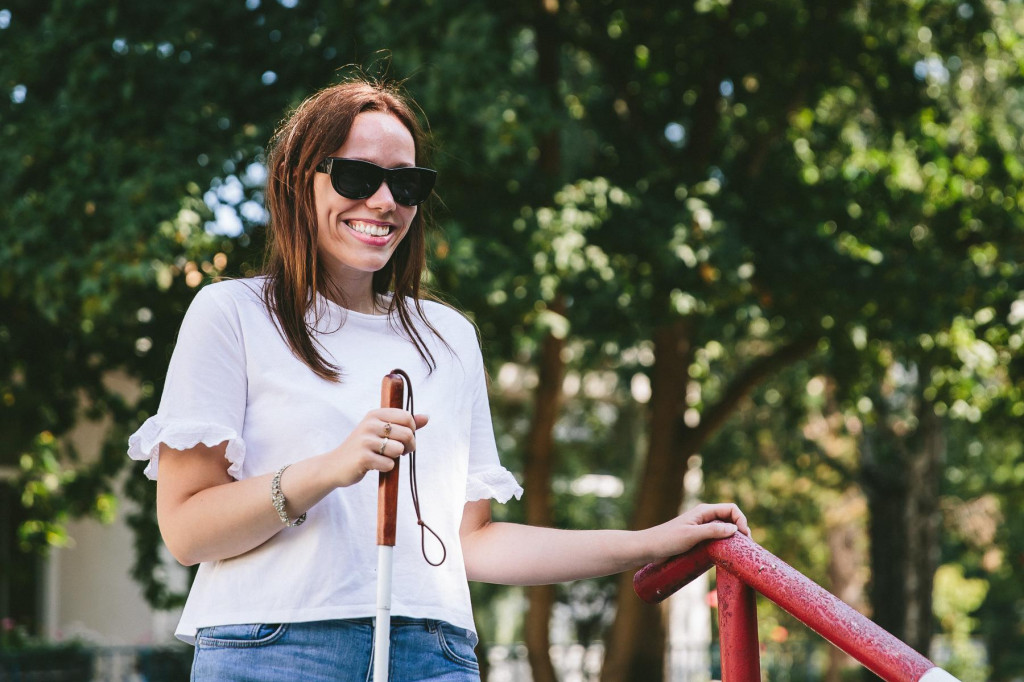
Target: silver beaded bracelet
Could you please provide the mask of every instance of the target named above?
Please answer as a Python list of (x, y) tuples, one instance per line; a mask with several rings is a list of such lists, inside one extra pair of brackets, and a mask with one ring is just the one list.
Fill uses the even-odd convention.
[(283, 473), (290, 465), (285, 465), (276, 472), (272, 480), (271, 485), (272, 503), (282, 522), (288, 527), (299, 526), (306, 520), (306, 513), (301, 514), (294, 522), (289, 519), (285, 508), (286, 504), (286, 500), (280, 485), (281, 478)]

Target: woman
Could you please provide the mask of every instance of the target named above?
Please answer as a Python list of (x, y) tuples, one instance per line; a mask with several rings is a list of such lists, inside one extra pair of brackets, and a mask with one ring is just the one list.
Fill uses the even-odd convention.
[[(476, 643), (467, 579), (523, 586), (611, 574), (684, 551), (701, 541), (750, 530), (735, 505), (703, 505), (662, 525), (642, 531), (570, 531), (491, 522), (490, 499), (505, 502), (523, 491), (499, 462), (490, 419), (483, 365), (474, 329), (456, 310), (423, 298), (418, 286), (425, 266), (423, 203), (432, 193), (435, 173), (424, 167), (424, 134), (409, 100), (391, 86), (355, 80), (321, 91), (296, 109), (272, 139), (268, 162), (269, 258), (264, 277), (216, 283), (200, 290), (186, 315), (169, 368), (160, 408), (131, 438), (129, 455), (149, 462), (145, 473), (156, 480), (158, 521), (167, 547), (181, 564), (201, 564), (176, 635), (196, 645), (194, 680), (369, 679), (375, 599), (377, 478), (370, 471), (390, 471), (399, 456), (418, 449), (422, 514), (447, 548), (447, 560), (434, 568), (442, 548), (428, 543), (421, 556), (419, 521), (408, 507), (409, 481), (402, 477), (392, 599), (391, 676), (393, 680), (477, 680)], [(397, 366), (408, 373), (418, 402), (431, 416), (378, 407), (381, 378)]]

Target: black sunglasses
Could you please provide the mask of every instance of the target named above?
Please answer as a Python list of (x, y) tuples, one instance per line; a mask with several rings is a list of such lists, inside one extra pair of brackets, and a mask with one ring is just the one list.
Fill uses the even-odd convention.
[(316, 166), (316, 171), (330, 175), (333, 188), (341, 196), (351, 199), (364, 199), (373, 195), (380, 186), (382, 182), (386, 182), (395, 201), (404, 206), (415, 206), (428, 199), (436, 180), (437, 172), (431, 169), (418, 167), (402, 167), (387, 169), (366, 161), (334, 157), (329, 157)]

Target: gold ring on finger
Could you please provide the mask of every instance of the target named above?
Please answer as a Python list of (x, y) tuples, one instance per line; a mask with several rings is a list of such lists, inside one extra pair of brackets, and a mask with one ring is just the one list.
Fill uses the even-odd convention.
[(386, 437), (382, 440), (378, 454), (382, 456), (384, 455), (384, 451), (390, 439)]
[(387, 438), (389, 437), (392, 430), (392, 424), (389, 422), (385, 422), (384, 431), (384, 437)]

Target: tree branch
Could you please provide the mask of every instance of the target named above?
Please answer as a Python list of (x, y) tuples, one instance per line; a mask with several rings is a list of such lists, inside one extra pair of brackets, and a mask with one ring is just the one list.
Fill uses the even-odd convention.
[(847, 466), (840, 461), (828, 455), (822, 448), (812, 441), (805, 439), (805, 442), (808, 443), (813, 454), (817, 455), (819, 461), (826, 465), (840, 475), (846, 483), (857, 483), (861, 480), (858, 474), (853, 468)]
[(813, 335), (803, 335), (775, 349), (772, 353), (759, 357), (738, 374), (728, 386), (720, 400), (703, 413), (699, 426), (689, 429), (688, 438), (693, 444), (691, 450), (695, 451), (715, 432), (719, 429), (732, 414), (740, 403), (751, 391), (768, 377), (810, 353), (816, 347), (818, 339)]

